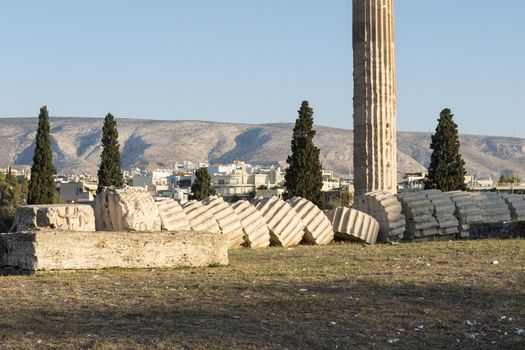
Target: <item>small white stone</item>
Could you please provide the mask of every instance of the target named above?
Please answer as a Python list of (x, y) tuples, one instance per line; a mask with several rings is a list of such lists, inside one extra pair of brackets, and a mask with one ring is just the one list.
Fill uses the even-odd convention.
[(331, 320), (330, 325), (334, 326), (335, 324), (336, 326), (336, 322), (332, 321)]
[(500, 263), (496, 260), (495, 259), (492, 263), (492, 265), (496, 265)]
[(516, 328), (514, 332), (515, 334), (520, 335), (524, 334), (525, 332), (525, 330), (522, 328)]
[(396, 338), (392, 339), (390, 339), (387, 341), (389, 344), (393, 344), (398, 342), (400, 339)]
[(298, 291), (301, 292), (305, 292), (308, 290), (304, 288), (302, 288)]

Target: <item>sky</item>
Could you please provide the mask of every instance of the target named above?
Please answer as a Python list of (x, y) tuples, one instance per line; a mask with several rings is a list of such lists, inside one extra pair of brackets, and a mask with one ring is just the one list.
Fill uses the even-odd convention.
[[(316, 124), (351, 129), (353, 110), (351, 0), (166, 0), (16, 1), (0, 0), (0, 117), (37, 117), (40, 106), (46, 104), (52, 116), (103, 117), (109, 112), (118, 117), (170, 120), (200, 120), (253, 123), (294, 122), (302, 100), (310, 100)], [(452, 108), (460, 133), (525, 137), (525, 20), (525, 0), (395, 0), (397, 65), (398, 130), (432, 132), (435, 128), (439, 113), (444, 107)]]

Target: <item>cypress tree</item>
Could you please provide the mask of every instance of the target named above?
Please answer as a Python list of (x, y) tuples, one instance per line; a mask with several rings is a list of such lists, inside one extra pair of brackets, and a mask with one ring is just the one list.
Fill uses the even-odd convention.
[(36, 145), (34, 153), (33, 162), (31, 169), (31, 176), (29, 184), (27, 204), (49, 204), (53, 203), (53, 196), (55, 192), (55, 186), (53, 176), (56, 172), (52, 159), (50, 132), (49, 117), (47, 107), (43, 106), (40, 110), (38, 126), (36, 137)]
[(191, 185), (192, 198), (200, 201), (208, 197), (216, 194), (215, 190), (211, 183), (211, 179), (207, 169), (205, 168), (199, 168), (195, 174), (196, 178), (192, 186)]
[(446, 108), (440, 114), (435, 134), (433, 135), (430, 147), (432, 150), (431, 161), (427, 176), (425, 180), (425, 189), (439, 189), (443, 191), (466, 190), (466, 186), (464, 182), (465, 170), (465, 163), (459, 151), (460, 147), (457, 125), (453, 120), (453, 115), (450, 109)]
[(120, 151), (118, 139), (118, 134), (116, 122), (112, 114), (108, 113), (105, 117), (101, 142), (103, 149), (101, 156), (101, 163), (98, 172), (98, 193), (105, 187), (113, 187), (117, 188), (122, 187), (124, 183), (121, 168)]
[(291, 143), (291, 155), (286, 159), (289, 166), (286, 170), (285, 175), (286, 198), (298, 196), (308, 199), (317, 205), (323, 208), (323, 197), (321, 191), (323, 183), (322, 178), (322, 166), (320, 160), (320, 150), (314, 145), (313, 141), (315, 134), (315, 130), (313, 130), (313, 110), (309, 105), (308, 101), (303, 101), (293, 131), (293, 135)]

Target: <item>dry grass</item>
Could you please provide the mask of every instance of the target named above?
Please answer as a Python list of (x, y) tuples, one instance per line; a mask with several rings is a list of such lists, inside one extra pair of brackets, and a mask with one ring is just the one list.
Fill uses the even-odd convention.
[(113, 270), (37, 274), (30, 276), (0, 276), (0, 348), (84, 348), (107, 349), (150, 348), (183, 348), (190, 349), (237, 348), (341, 349), (358, 348), (488, 348), (525, 348), (525, 334), (519, 335), (517, 329), (525, 328), (525, 240), (488, 240), (375, 246), (336, 244), (325, 247), (301, 246), (290, 250), (275, 248), (256, 251), (238, 250), (230, 253), (231, 266), (214, 268), (166, 270)]

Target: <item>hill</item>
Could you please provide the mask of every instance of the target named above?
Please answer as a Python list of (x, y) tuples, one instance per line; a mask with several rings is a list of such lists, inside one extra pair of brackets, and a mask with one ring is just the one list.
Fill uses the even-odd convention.
[[(117, 119), (124, 169), (133, 166), (150, 167), (170, 167), (177, 161), (188, 160), (196, 162), (227, 163), (237, 159), (256, 164), (270, 164), (283, 163), (289, 152), (293, 124), (247, 124), (198, 121), (172, 121)], [(103, 120), (92, 118), (50, 118), (54, 157), (57, 170), (62, 173), (96, 173), (101, 151), (100, 140)], [(525, 178), (525, 139), (505, 137), (461, 135), (461, 150), (466, 162), (467, 171), (472, 174), (485, 175), (512, 172)], [(1, 118), (0, 145), (4, 151), (0, 153), (0, 168), (13, 164), (30, 164), (32, 159), (37, 118)], [(352, 168), (353, 146), (353, 135), (351, 130), (317, 126), (316, 143), (321, 150), (322, 161), (325, 168), (331, 168), (340, 173), (348, 173)], [(430, 155), (430, 133), (398, 132), (398, 169), (400, 173), (424, 170), (428, 166)]]

